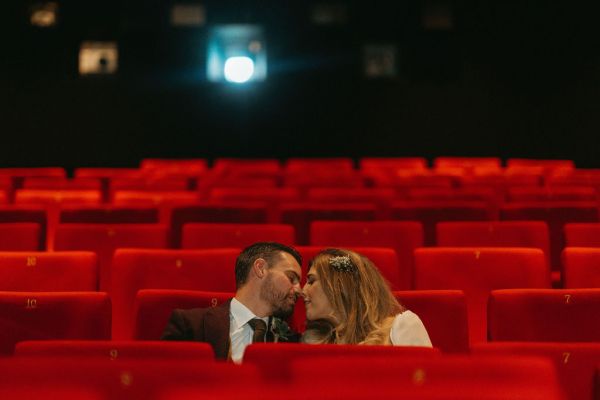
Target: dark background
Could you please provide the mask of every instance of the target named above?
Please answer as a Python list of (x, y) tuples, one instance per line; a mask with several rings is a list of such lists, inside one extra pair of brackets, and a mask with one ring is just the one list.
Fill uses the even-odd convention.
[[(600, 130), (600, 37), (599, 8), (590, 2), (554, 1), (492, 1), (468, 0), (340, 1), (348, 6), (348, 24), (339, 26), (314, 26), (310, 22), (311, 1), (203, 1), (207, 15), (206, 27), (178, 29), (169, 26), (169, 0), (58, 0), (60, 23), (53, 29), (39, 29), (28, 24), (28, 0), (11, 0), (1, 3), (3, 17), (0, 122), (1, 135), (0, 166), (135, 166), (142, 157), (189, 157), (392, 156), (484, 156), (574, 159), (579, 167), (600, 167), (600, 150), (596, 138)], [(265, 27), (269, 61), (268, 81), (243, 88), (211, 84), (205, 81), (205, 39), (208, 28), (215, 23), (259, 23)], [(77, 76), (78, 47), (83, 40), (117, 40), (119, 47), (119, 70), (117, 76), (85, 78)], [(366, 80), (363, 73), (362, 46), (369, 43), (393, 43), (399, 48), (398, 76), (393, 79)], [(450, 7), (455, 27), (448, 31), (426, 30), (421, 22), (425, 8), (438, 3)]]

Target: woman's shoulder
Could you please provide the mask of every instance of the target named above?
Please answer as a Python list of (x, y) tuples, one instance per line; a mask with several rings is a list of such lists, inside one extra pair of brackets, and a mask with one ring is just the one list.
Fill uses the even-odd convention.
[(405, 310), (394, 317), (390, 333), (390, 338), (393, 345), (404, 346), (421, 346), (432, 347), (432, 345), (426, 329), (423, 323), (417, 314), (409, 310)]

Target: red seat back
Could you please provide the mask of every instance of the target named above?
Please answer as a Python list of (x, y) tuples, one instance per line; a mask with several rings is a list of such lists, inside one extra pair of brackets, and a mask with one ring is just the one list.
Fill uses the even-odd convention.
[(422, 248), (415, 251), (415, 288), (420, 290), (425, 289), (451, 289), (464, 290), (466, 297), (469, 321), (469, 335), (471, 343), (485, 341), (487, 336), (487, 318), (486, 313), (488, 296), (491, 290), (503, 288), (546, 288), (550, 287), (549, 273), (542, 250), (536, 249), (514, 248)]

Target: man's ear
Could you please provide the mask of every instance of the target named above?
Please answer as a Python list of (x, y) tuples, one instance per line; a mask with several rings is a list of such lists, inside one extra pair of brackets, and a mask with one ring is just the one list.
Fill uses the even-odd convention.
[(264, 278), (268, 266), (266, 261), (262, 258), (257, 258), (254, 262), (252, 266), (252, 270), (256, 276), (260, 279)]

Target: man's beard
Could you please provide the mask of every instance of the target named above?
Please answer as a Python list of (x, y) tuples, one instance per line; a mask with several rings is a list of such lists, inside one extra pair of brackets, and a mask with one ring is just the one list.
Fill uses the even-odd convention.
[(273, 311), (272, 315), (278, 318), (285, 319), (292, 315), (295, 305), (295, 301), (290, 304), (289, 301), (289, 293), (279, 291), (274, 287), (272, 276), (268, 276), (261, 289), (260, 294), (261, 299), (269, 303), (272, 307)]

